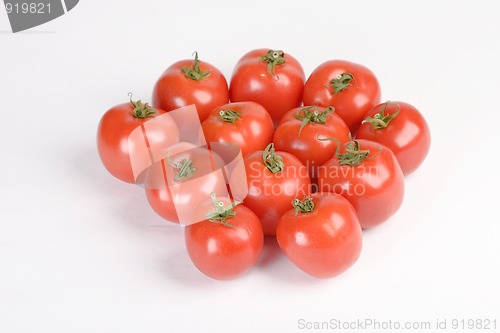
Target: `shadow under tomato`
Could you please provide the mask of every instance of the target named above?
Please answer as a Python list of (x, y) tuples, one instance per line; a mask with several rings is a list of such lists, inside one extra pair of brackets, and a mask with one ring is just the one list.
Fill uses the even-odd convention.
[(313, 285), (322, 283), (325, 279), (318, 279), (313, 277), (302, 271), (289, 260), (279, 246), (275, 236), (266, 236), (264, 240), (264, 245), (261, 256), (254, 269), (255, 270), (265, 271), (265, 273), (273, 279), (279, 280), (281, 284), (282, 282), (297, 285)]
[(264, 269), (276, 262), (282, 257), (284, 257), (284, 253), (281, 250), (278, 244), (275, 236), (264, 236), (264, 244), (260, 258), (256, 265), (257, 267), (261, 267)]
[(174, 280), (185, 286), (197, 288), (204, 291), (209, 291), (209, 293), (217, 293), (217, 290), (231, 290), (231, 288), (237, 288), (241, 283), (245, 284), (247, 279), (251, 279), (253, 274), (259, 268), (255, 267), (249, 271), (240, 276), (227, 280), (216, 280), (205, 275), (197, 269), (190, 259), (185, 247), (180, 247), (174, 251), (170, 251), (162, 265), (163, 267), (162, 271), (163, 271), (168, 279)]

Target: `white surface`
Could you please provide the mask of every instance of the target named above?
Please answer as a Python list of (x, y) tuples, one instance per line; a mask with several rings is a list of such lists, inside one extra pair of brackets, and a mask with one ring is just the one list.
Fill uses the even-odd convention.
[[(498, 87), (500, 48), (497, 35), (500, 28), (495, 1), (316, 1), (291, 3), (284, 1), (245, 1), (237, 9), (235, 1), (109, 1), (83, 0), (69, 14), (24, 33), (10, 34), (5, 10), (0, 9), (0, 112), (1, 116), (0, 201), (0, 332), (135, 332), (300, 332), (297, 320), (322, 321), (372, 318), (381, 321), (431, 321), (458, 318), (496, 318), (500, 327), (500, 222), (498, 215)], [(233, 66), (243, 53), (258, 47), (280, 48), (298, 58), (308, 75), (319, 63), (332, 58), (346, 59), (364, 64), (376, 73), (382, 85), (383, 99), (404, 100), (417, 106), (427, 118), (433, 134), (431, 152), (423, 166), (406, 180), (406, 198), (400, 211), (388, 223), (365, 233), (363, 254), (355, 266), (338, 278), (317, 281), (298, 270), (269, 243), (258, 266), (245, 277), (226, 283), (207, 279), (192, 265), (184, 249), (182, 229), (166, 224), (151, 211), (140, 188), (123, 184), (106, 173), (97, 156), (94, 137), (100, 116), (111, 106), (126, 101), (129, 90), (135, 97), (149, 100), (154, 81), (167, 66), (198, 51), (201, 59), (219, 67), (229, 77)]]

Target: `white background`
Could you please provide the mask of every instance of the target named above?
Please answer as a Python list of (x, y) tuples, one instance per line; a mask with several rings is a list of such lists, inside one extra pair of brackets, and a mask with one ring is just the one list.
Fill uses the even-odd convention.
[[(500, 327), (500, 219), (498, 215), (499, 95), (500, 24), (496, 1), (245, 1), (237, 6), (237, 1), (122, 1), (82, 0), (69, 14), (23, 33), (11, 34), (5, 10), (0, 11), (0, 333), (29, 332), (300, 332), (298, 321), (352, 320), (370, 318), (382, 321), (431, 321), (450, 319), (495, 318)], [(167, 66), (198, 51), (201, 59), (218, 66), (229, 79), (237, 59), (249, 50), (264, 47), (282, 49), (298, 58), (307, 74), (327, 59), (346, 59), (363, 64), (376, 72), (383, 90), (383, 99), (402, 100), (416, 105), (427, 118), (433, 135), (432, 150), (422, 167), (407, 178), (405, 202), (398, 213), (385, 224), (365, 233), (362, 257), (348, 272), (334, 279), (320, 280), (307, 276), (292, 265), (271, 242), (267, 242), (260, 262), (247, 276), (228, 282), (211, 281), (195, 269), (185, 251), (182, 229), (164, 222), (150, 209), (141, 188), (121, 183), (105, 172), (96, 153), (95, 134), (100, 116), (111, 106), (127, 101), (127, 93), (133, 90), (135, 98), (149, 100), (154, 82)]]

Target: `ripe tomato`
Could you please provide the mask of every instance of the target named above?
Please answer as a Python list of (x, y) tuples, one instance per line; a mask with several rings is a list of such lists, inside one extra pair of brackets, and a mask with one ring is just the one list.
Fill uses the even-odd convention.
[(214, 195), (212, 199), (216, 209), (208, 213), (205, 221), (190, 225), (185, 228), (185, 240), (188, 253), (195, 266), (204, 274), (214, 279), (225, 280), (234, 278), (246, 272), (255, 264), (259, 257), (263, 246), (264, 238), (261, 224), (257, 216), (248, 208), (240, 204), (232, 203), (225, 207), (223, 201), (218, 201)]
[(381, 93), (380, 86), (376, 77), (368, 68), (358, 64), (341, 60), (330, 60), (317, 67), (312, 73), (304, 86), (303, 99), (305, 105), (311, 105), (334, 106), (337, 114), (342, 117), (353, 133), (358, 129), (364, 116), (371, 108), (380, 103)]
[(401, 169), (394, 155), (390, 149), (376, 142), (367, 140), (357, 140), (345, 144), (342, 149), (342, 153), (338, 153), (320, 168), (318, 183), (321, 191), (338, 193), (348, 199), (358, 213), (360, 225), (364, 229), (375, 226), (385, 221), (397, 211), (402, 204), (404, 193), (404, 177)]
[(306, 273), (319, 278), (333, 277), (343, 272), (354, 264), (360, 255), (362, 247), (362, 233), (355, 210), (349, 202), (341, 196), (331, 193), (315, 193), (310, 197), (306, 197), (305, 201), (294, 200), (293, 204), (294, 208), (285, 213), (279, 220), (277, 230), (277, 240), (280, 247), (291, 261)]
[(205, 120), (211, 110), (218, 106), (229, 102), (229, 94), (227, 82), (223, 74), (215, 67), (208, 63), (198, 60), (198, 55), (196, 51), (194, 61), (190, 60), (183, 60), (175, 63), (166, 69), (156, 83), (153, 92), (153, 105), (166, 111), (170, 111), (188, 105), (195, 104), (201, 121)]
[(310, 181), (306, 167), (297, 158), (291, 154), (286, 152), (275, 151), (273, 144), (269, 144), (264, 151), (257, 151), (246, 156), (243, 162), (238, 165), (231, 175), (230, 183), (233, 196), (238, 199), (242, 199), (246, 207), (250, 208), (259, 218), (263, 227), (264, 234), (268, 236), (274, 236), (276, 233), (276, 226), (281, 215), (290, 209), (290, 202), (295, 198), (302, 199), (305, 195), (309, 193)]
[(296, 156), (308, 169), (310, 177), (314, 183), (317, 177), (318, 168), (332, 157), (336, 150), (337, 146), (336, 142), (326, 140), (322, 141), (317, 138), (334, 137), (344, 143), (350, 140), (350, 133), (349, 129), (343, 120), (334, 112), (332, 108), (328, 108), (313, 106), (307, 106), (293, 109), (285, 114), (275, 132), (273, 141), (277, 150), (288, 152)]
[[(134, 154), (134, 149), (142, 144), (129, 137), (134, 129), (141, 127), (144, 134), (142, 138), (149, 146), (162, 147), (166, 147), (179, 141), (179, 132), (175, 122), (160, 109), (151, 108), (147, 103), (143, 104), (140, 100), (135, 102), (131, 100), (130, 103), (121, 104), (111, 108), (103, 115), (98, 126), (97, 135), (97, 143), (99, 155), (106, 169), (114, 176), (123, 181), (130, 183), (136, 182), (131, 162), (131, 153)], [(162, 114), (162, 121), (161, 126), (153, 126), (146, 130), (144, 124), (153, 118)]]
[(210, 113), (208, 117), (202, 124), (202, 128), (207, 143), (216, 142), (228, 142), (236, 144), (240, 146), (243, 157), (250, 153), (258, 150), (262, 150), (271, 142), (274, 130), (272, 120), (265, 108), (254, 102), (240, 102), (238, 103), (231, 103), (217, 107)]
[(204, 147), (198, 147), (188, 142), (180, 142), (169, 147), (164, 154), (168, 157), (159, 161), (149, 168), (146, 175), (145, 188), (146, 196), (150, 205), (156, 213), (168, 221), (175, 223), (179, 223), (178, 211), (184, 220), (182, 224), (187, 224), (192, 221), (186, 221), (186, 212), (190, 211), (193, 207), (205, 202), (212, 192), (222, 196), (227, 190), (225, 181), (213, 172), (224, 166), (223, 160), (217, 155)]
[(361, 139), (366, 139), (378, 142), (386, 146), (392, 150), (396, 157), (401, 167), (404, 174), (407, 175), (416, 170), (424, 160), (429, 150), (431, 141), (430, 132), (428, 125), (421, 113), (413, 106), (407, 103), (401, 102), (386, 102), (376, 106), (365, 115), (365, 119), (356, 134), (356, 138)]
[(305, 75), (302, 66), (294, 57), (279, 50), (258, 49), (249, 52), (242, 57), (238, 62), (233, 72), (230, 84), (230, 98), (232, 102), (249, 101), (253, 101), (262, 105), (270, 114), (276, 126), (283, 115), (289, 110), (302, 104), (302, 93), (305, 79)]

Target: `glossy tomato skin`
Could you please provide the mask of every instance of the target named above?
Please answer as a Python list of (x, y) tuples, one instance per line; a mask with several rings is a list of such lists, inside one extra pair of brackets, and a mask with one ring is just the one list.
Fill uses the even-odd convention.
[[(250, 153), (259, 150), (263, 150), (272, 140), (274, 130), (271, 117), (265, 108), (254, 102), (239, 102), (237, 103), (230, 103), (216, 107), (202, 124), (202, 129), (207, 143), (216, 142), (228, 142), (236, 144), (240, 146), (243, 157)], [(219, 113), (224, 110), (232, 110), (239, 113), (240, 118), (231, 123), (223, 121)]]
[[(309, 77), (304, 87), (303, 97), (304, 105), (314, 105), (331, 106), (335, 107), (336, 112), (346, 123), (353, 134), (360, 125), (364, 115), (373, 107), (380, 103), (381, 95), (381, 91), (379, 83), (372, 71), (361, 65), (352, 62), (341, 60), (331, 60), (325, 62), (316, 68)], [(333, 89), (329, 83), (343, 73), (350, 73), (353, 77), (349, 86), (340, 92), (334, 93)]]
[[(339, 158), (334, 157), (324, 164), (320, 170), (318, 184), (321, 191), (338, 193), (346, 198), (353, 206), (358, 214), (360, 224), (363, 229), (371, 228), (382, 223), (397, 212), (402, 203), (404, 195), (404, 175), (394, 155), (390, 149), (374, 141), (357, 139), (360, 149), (369, 151), (369, 157), (356, 166), (340, 165)], [(346, 144), (342, 151), (345, 152)]]
[(260, 255), (263, 246), (264, 238), (261, 224), (257, 216), (248, 208), (241, 204), (234, 207), (235, 216), (226, 221), (232, 226), (227, 226), (219, 223), (213, 222), (207, 220), (187, 226), (185, 229), (185, 240), (188, 253), (195, 266), (204, 274), (214, 279), (221, 280), (226, 280), (235, 278), (243, 274), (252, 268), (257, 261)]
[[(187, 142), (180, 142), (171, 146), (166, 150), (165, 155), (170, 156), (171, 162), (178, 163), (185, 159), (191, 161), (195, 170), (190, 177), (182, 180), (175, 181), (175, 177), (179, 170), (173, 167), (167, 157), (156, 163), (149, 168), (146, 175), (145, 188), (146, 197), (151, 207), (156, 213), (167, 221), (179, 224), (179, 218), (174, 202), (178, 203), (176, 208), (185, 210), (195, 207), (205, 202), (207, 197), (213, 192), (218, 195), (223, 195), (227, 190), (225, 182), (213, 171), (224, 166), (223, 160), (217, 155), (204, 147), (199, 147)], [(181, 189), (178, 186), (173, 195), (169, 186), (176, 186), (184, 184), (186, 186)], [(192, 185), (186, 184), (190, 181)]]
[[(134, 117), (134, 105), (131, 103), (124, 103), (111, 108), (102, 117), (98, 126), (97, 135), (97, 140), (98, 152), (102, 162), (107, 170), (115, 177), (127, 183), (136, 183), (131, 164), (130, 148), (135, 144), (129, 141), (129, 137), (133, 130), (141, 126), (144, 130), (144, 124), (153, 118), (161, 115), (165, 116), (163, 110), (159, 109), (155, 109), (156, 113), (150, 117), (146, 118), (138, 118)], [(158, 147), (161, 146), (166, 147), (179, 141), (179, 131), (173, 119), (163, 118), (162, 126), (148, 129), (146, 137), (150, 144)]]
[(145, 193), (149, 204), (152, 209), (156, 213), (161, 217), (167, 221), (177, 224), (179, 224), (179, 218), (177, 214), (173, 200), (172, 195), (168, 187), (163, 188), (156, 188), (146, 189)]
[[(279, 125), (276, 129), (273, 139), (274, 145), (277, 150), (288, 152), (295, 156), (307, 167), (310, 177), (314, 183), (317, 178), (318, 172), (318, 168), (331, 158), (334, 154), (339, 144), (334, 140), (318, 140), (318, 138), (337, 138), (342, 145), (350, 140), (350, 130), (343, 120), (334, 111), (327, 116), (325, 124), (320, 124), (310, 123), (304, 126), (299, 137), (299, 131), (303, 120), (296, 119), (296, 114), (301, 111), (305, 107), (299, 107), (291, 110), (284, 115)], [(325, 111), (326, 107), (318, 107), (319, 112)]]
[(283, 115), (289, 110), (302, 104), (302, 96), (305, 79), (305, 75), (302, 67), (298, 61), (292, 56), (286, 53), (283, 55), (287, 62), (276, 66), (274, 76), (268, 72), (268, 64), (259, 59), (266, 54), (270, 49), (256, 49), (245, 54), (238, 62), (233, 72), (230, 84), (230, 98), (232, 102), (253, 101), (262, 105), (270, 114), (276, 126)]
[(212, 65), (206, 62), (200, 62), (200, 67), (201, 71), (210, 71), (209, 75), (197, 81), (189, 78), (182, 72), (182, 67), (193, 67), (193, 60), (188, 59), (177, 62), (168, 67), (159, 78), (154, 86), (152, 100), (153, 106), (169, 111), (193, 104), (195, 104), (201, 121), (206, 119), (211, 110), (218, 106), (229, 102), (229, 94), (227, 81), (221, 71)]
[(386, 146), (392, 150), (396, 157), (405, 175), (409, 174), (416, 170), (424, 160), (429, 150), (431, 141), (430, 131), (427, 123), (422, 114), (413, 105), (399, 101), (390, 101), (392, 102), (382, 103), (374, 107), (365, 115), (364, 119), (371, 117), (379, 113), (385, 108), (385, 113), (391, 115), (399, 109), (400, 110), (397, 116), (388, 122), (387, 127), (379, 129), (373, 129), (369, 123), (362, 124), (356, 134), (356, 138), (370, 140), (378, 142)]
[[(239, 200), (243, 201), (246, 207), (250, 208), (259, 218), (262, 224), (263, 230), (266, 236), (276, 236), (276, 227), (279, 219), (284, 213), (290, 209), (290, 203), (296, 198), (302, 200), (304, 196), (308, 194), (310, 190), (310, 181), (307, 169), (296, 157), (289, 153), (275, 150), (275, 154), (282, 158), (284, 167), (283, 171), (272, 173), (263, 161), (263, 151), (257, 151), (246, 156), (242, 164), (237, 166), (231, 176), (230, 182), (233, 195)], [(240, 193), (244, 186), (246, 190), (241, 196)], [(239, 183), (246, 178), (246, 182), (243, 184)]]
[(355, 210), (347, 200), (339, 195), (331, 193), (313, 193), (312, 197), (315, 207), (313, 212), (307, 213), (299, 212), (296, 216), (294, 209), (288, 211), (279, 220), (277, 230), (277, 240), (280, 247), (291, 261), (306, 273), (319, 278), (326, 278), (333, 277), (345, 271), (355, 263), (360, 255), (362, 247), (362, 233)]

